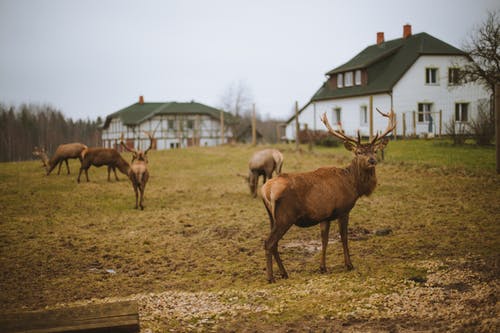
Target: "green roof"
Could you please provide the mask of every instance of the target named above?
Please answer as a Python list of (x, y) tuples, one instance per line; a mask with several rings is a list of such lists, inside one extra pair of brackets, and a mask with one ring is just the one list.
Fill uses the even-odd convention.
[(108, 128), (112, 119), (119, 118), (125, 126), (135, 126), (155, 116), (162, 115), (206, 115), (216, 119), (220, 119), (220, 111), (224, 112), (224, 119), (226, 123), (231, 123), (234, 118), (230, 113), (196, 102), (188, 102), (184, 103), (174, 102), (165, 102), (161, 103), (136, 103), (107, 116), (103, 127), (104, 129)]
[(330, 88), (326, 81), (310, 100), (315, 101), (349, 97), (379, 93), (390, 92), (395, 85), (404, 74), (421, 55), (457, 55), (466, 56), (464, 52), (426, 33), (419, 33), (406, 38), (401, 38), (372, 45), (366, 48), (346, 63), (330, 71), (326, 74), (331, 76), (335, 74), (358, 69), (365, 69), (367, 73), (368, 81), (366, 85), (346, 87), (335, 89)]

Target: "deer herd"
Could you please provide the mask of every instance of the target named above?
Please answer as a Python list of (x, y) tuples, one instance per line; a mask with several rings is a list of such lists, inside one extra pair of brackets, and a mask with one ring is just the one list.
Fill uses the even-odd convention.
[[(251, 195), (256, 198), (258, 191), (259, 176), (263, 176), (263, 184), (260, 189), (260, 194), (270, 222), (270, 232), (264, 243), (267, 279), (269, 283), (275, 282), (273, 271), (273, 257), (283, 278), (289, 278), (278, 251), (278, 243), (293, 224), (302, 228), (319, 225), (322, 245), (320, 261), (320, 272), (326, 272), (326, 250), (328, 243), (331, 222), (337, 220), (343, 249), (345, 268), (349, 270), (353, 269), (348, 246), (348, 229), (349, 215), (359, 197), (371, 195), (377, 184), (375, 169), (377, 162), (377, 151), (383, 149), (389, 142), (388, 136), (396, 126), (394, 111), (384, 113), (377, 109), (380, 114), (388, 119), (387, 129), (381, 134), (377, 134), (367, 143), (362, 143), (359, 131), (356, 138), (345, 135), (341, 127), (337, 130), (333, 129), (324, 113), (321, 120), (330, 134), (343, 142), (345, 148), (355, 155), (349, 166), (342, 168), (332, 166), (319, 168), (315, 171), (296, 173), (282, 173), (283, 154), (278, 149), (264, 149), (253, 154), (248, 163), (248, 176), (244, 176), (248, 183)], [(78, 184), (83, 170), (88, 183), (88, 169), (92, 166), (98, 167), (107, 165), (109, 182), (112, 169), (117, 180), (116, 169), (126, 175), (132, 183), (136, 201), (135, 208), (144, 210), (143, 201), (144, 193), (149, 177), (147, 154), (153, 146), (153, 134), (146, 133), (150, 141), (149, 147), (144, 151), (127, 146), (121, 135), (120, 144), (124, 149), (132, 154), (131, 163), (127, 162), (116, 149), (106, 148), (90, 148), (80, 143), (63, 144), (58, 147), (52, 157), (48, 157), (44, 148), (35, 147), (33, 154), (41, 159), (47, 175), (59, 164), (58, 175), (63, 162), (66, 163), (67, 173), (70, 174), (68, 159), (80, 159), (81, 165), (77, 180)]]

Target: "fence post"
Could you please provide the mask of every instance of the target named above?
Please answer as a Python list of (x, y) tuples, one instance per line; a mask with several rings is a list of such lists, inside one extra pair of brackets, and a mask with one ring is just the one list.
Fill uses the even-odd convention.
[(415, 111), (412, 111), (413, 119), (413, 134), (416, 138), (416, 113)]
[(442, 110), (440, 110), (439, 113), (439, 137), (443, 136), (442, 135)]
[(407, 138), (406, 137), (406, 114), (404, 113), (402, 113), (402, 121), (403, 135), (403, 139)]
[(496, 168), (497, 174), (500, 174), (500, 84), (496, 84), (495, 87), (495, 97), (494, 101), (496, 125), (495, 127), (496, 139)]

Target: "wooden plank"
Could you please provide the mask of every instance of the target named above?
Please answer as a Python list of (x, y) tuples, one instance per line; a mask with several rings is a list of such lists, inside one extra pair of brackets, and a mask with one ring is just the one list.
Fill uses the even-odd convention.
[(54, 310), (30, 312), (5, 314), (0, 316), (0, 332), (11, 333), (40, 333), (71, 332), (86, 333), (109, 332), (121, 332), (126, 333), (139, 332), (140, 328), (139, 324), (138, 307), (136, 301), (126, 301), (124, 302), (102, 304), (93, 304), (84, 306), (58, 309)]

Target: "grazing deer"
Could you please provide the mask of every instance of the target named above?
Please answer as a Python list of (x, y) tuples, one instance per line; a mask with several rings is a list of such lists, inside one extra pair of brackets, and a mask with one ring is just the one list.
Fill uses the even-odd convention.
[(33, 155), (37, 156), (41, 159), (43, 164), (46, 169), (48, 176), (54, 168), (59, 164), (58, 173), (59, 176), (61, 170), (62, 164), (65, 161), (67, 169), (67, 174), (70, 174), (68, 159), (73, 159), (78, 158), (82, 162), (81, 154), (83, 150), (89, 148), (85, 145), (80, 143), (71, 143), (67, 144), (63, 144), (59, 145), (52, 157), (49, 159), (44, 148), (35, 147), (33, 151)]
[(124, 174), (128, 176), (130, 167), (127, 161), (125, 161), (117, 150), (110, 148), (102, 148), (98, 147), (96, 148), (88, 148), (83, 150), (81, 155), (82, 157), (82, 161), (78, 177), (76, 182), (80, 183), (80, 178), (82, 171), (85, 171), (85, 175), (88, 183), (89, 180), (88, 175), (88, 169), (93, 165), (97, 167), (105, 165), (107, 166), (108, 174), (108, 181), (110, 181), (110, 173), (112, 169), (116, 178), (117, 182), (119, 180), (116, 173), (116, 167)]
[[(150, 133), (146, 133), (150, 140), (150, 144), (148, 148), (143, 152), (142, 150), (138, 150), (129, 147), (124, 143), (122, 134), (120, 143), (125, 149), (133, 154), (129, 172), (129, 178), (131, 181), (134, 189), (136, 201), (135, 207), (137, 210), (139, 205), (142, 211), (144, 209), (143, 202), (144, 191), (149, 177), (149, 172), (147, 166), (148, 162), (147, 155), (148, 151), (152, 148), (153, 142), (153, 137)], [(140, 202), (139, 199), (139, 191), (140, 193)]]
[(308, 227), (320, 224), (322, 247), (320, 266), (320, 272), (326, 272), (325, 258), (331, 220), (338, 219), (339, 229), (343, 247), (345, 265), (348, 270), (353, 269), (348, 248), (348, 229), (349, 213), (360, 196), (368, 196), (374, 191), (377, 182), (375, 171), (377, 150), (382, 149), (387, 145), (389, 139), (385, 137), (396, 127), (394, 111), (387, 114), (381, 112), (377, 109), (380, 114), (389, 118), (389, 123), (383, 134), (377, 135), (368, 143), (361, 143), (359, 132), (357, 140), (347, 136), (340, 131), (333, 130), (325, 114), (321, 118), (329, 133), (343, 141), (345, 148), (354, 153), (354, 158), (349, 166), (344, 168), (330, 167), (323, 167), (311, 172), (288, 174), (283, 174), (266, 182), (261, 190), (264, 204), (269, 216), (271, 231), (264, 244), (267, 264), (266, 269), (269, 283), (275, 282), (272, 266), (273, 255), (283, 278), (289, 278), (278, 252), (278, 243), (291, 226)]
[(283, 161), (283, 155), (279, 150), (275, 149), (264, 149), (254, 153), (249, 162), (249, 171), (247, 179), (252, 196), (256, 198), (259, 177), (262, 175), (263, 177), (263, 183), (265, 183), (267, 179), (271, 179), (274, 171), (278, 176), (281, 172)]

